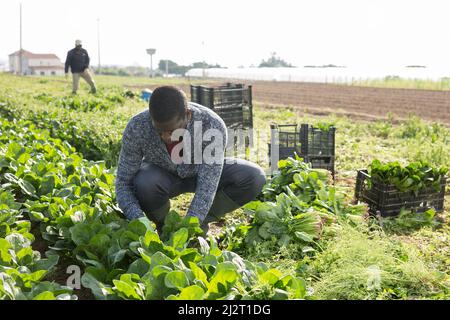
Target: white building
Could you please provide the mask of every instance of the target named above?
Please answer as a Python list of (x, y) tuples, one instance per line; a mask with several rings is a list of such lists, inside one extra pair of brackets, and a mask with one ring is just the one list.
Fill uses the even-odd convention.
[[(25, 50), (19, 50), (9, 55), (9, 71), (16, 74), (20, 73), (24, 75), (64, 75), (64, 66), (61, 62), (59, 58), (54, 54), (35, 54)], [(22, 59), (22, 67), (20, 62)]]

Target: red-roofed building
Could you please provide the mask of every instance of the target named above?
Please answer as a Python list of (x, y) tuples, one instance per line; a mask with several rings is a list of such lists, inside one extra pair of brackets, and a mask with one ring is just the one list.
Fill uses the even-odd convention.
[[(17, 74), (30, 75), (64, 75), (64, 66), (61, 62), (59, 58), (54, 54), (36, 54), (22, 49), (13, 53), (9, 55), (9, 66), (10, 72)], [(20, 62), (22, 59), (22, 68)]]

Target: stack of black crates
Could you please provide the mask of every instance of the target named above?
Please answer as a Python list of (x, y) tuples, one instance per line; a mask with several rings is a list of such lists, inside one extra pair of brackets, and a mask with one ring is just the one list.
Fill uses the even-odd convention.
[[(355, 198), (359, 201), (367, 203), (369, 207), (369, 212), (374, 215), (380, 214), (383, 217), (395, 216), (399, 214), (402, 208), (420, 213), (432, 208), (437, 212), (442, 212), (444, 208), (445, 189), (446, 185), (447, 177), (442, 178), (439, 191), (431, 187), (421, 190), (416, 194), (412, 191), (400, 191), (395, 185), (391, 185), (372, 179), (367, 170), (358, 170), (355, 189)], [(371, 179), (371, 186), (368, 184)]]
[[(319, 168), (329, 170), (332, 174), (334, 180), (335, 173), (335, 127), (331, 125), (328, 129), (323, 129), (307, 124), (301, 124), (299, 127), (297, 124), (283, 125), (271, 124), (272, 138), (274, 140), (274, 133), (278, 134), (279, 150), (279, 160), (294, 156), (295, 152), (299, 156), (303, 158), (305, 162), (310, 162), (313, 168)], [(269, 143), (269, 159), (271, 159), (271, 143)]]
[(250, 85), (228, 83), (224, 85), (215, 87), (199, 85), (190, 85), (191, 101), (212, 109), (222, 118), (229, 129), (235, 129), (239, 128), (244, 129), (248, 129), (253, 128), (253, 117), (252, 94), (252, 86)]

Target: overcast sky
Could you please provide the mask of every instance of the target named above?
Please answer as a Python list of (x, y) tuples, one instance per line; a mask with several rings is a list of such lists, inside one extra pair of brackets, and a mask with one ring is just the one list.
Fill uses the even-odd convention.
[(19, 2), (23, 7), (23, 48), (36, 53), (56, 53), (64, 62), (67, 51), (73, 47), (75, 39), (81, 38), (95, 66), (98, 62), (97, 35), (97, 19), (100, 18), (100, 48), (102, 65), (108, 64), (149, 66), (150, 60), (145, 48), (155, 48), (154, 65), (161, 59), (170, 59), (181, 65), (203, 60), (229, 67), (257, 65), (272, 52), (296, 66), (331, 64), (351, 66), (402, 66), (414, 64), (450, 68), (450, 0), (293, 0), (228, 0), (224, 1), (206, 0), (112, 0), (108, 1), (92, 0), (0, 0), (0, 60), (7, 60), (7, 56), (19, 48)]

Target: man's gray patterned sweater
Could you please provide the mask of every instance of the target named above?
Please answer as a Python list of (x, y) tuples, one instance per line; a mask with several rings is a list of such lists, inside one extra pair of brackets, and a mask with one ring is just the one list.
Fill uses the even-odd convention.
[[(194, 162), (194, 155), (199, 153), (194, 152), (195, 146), (193, 141), (201, 141), (201, 154), (212, 141), (202, 141), (203, 134), (209, 129), (217, 129), (222, 133), (223, 139), (222, 143), (225, 149), (227, 141), (227, 129), (222, 119), (210, 109), (194, 103), (189, 102), (188, 106), (192, 111), (192, 116), (186, 128), (191, 138), (191, 163), (174, 164), (168, 152), (166, 146), (153, 126), (149, 109), (134, 116), (129, 122), (124, 130), (116, 180), (116, 195), (119, 206), (127, 218), (131, 220), (144, 216), (135, 194), (133, 181), (143, 162), (156, 165), (182, 178), (197, 177), (196, 191), (187, 214), (191, 216), (197, 216), (202, 223), (213, 202), (223, 168), (224, 152), (214, 155), (215, 162), (211, 164)], [(201, 130), (197, 129), (201, 122)], [(194, 122), (196, 127), (194, 131)]]

